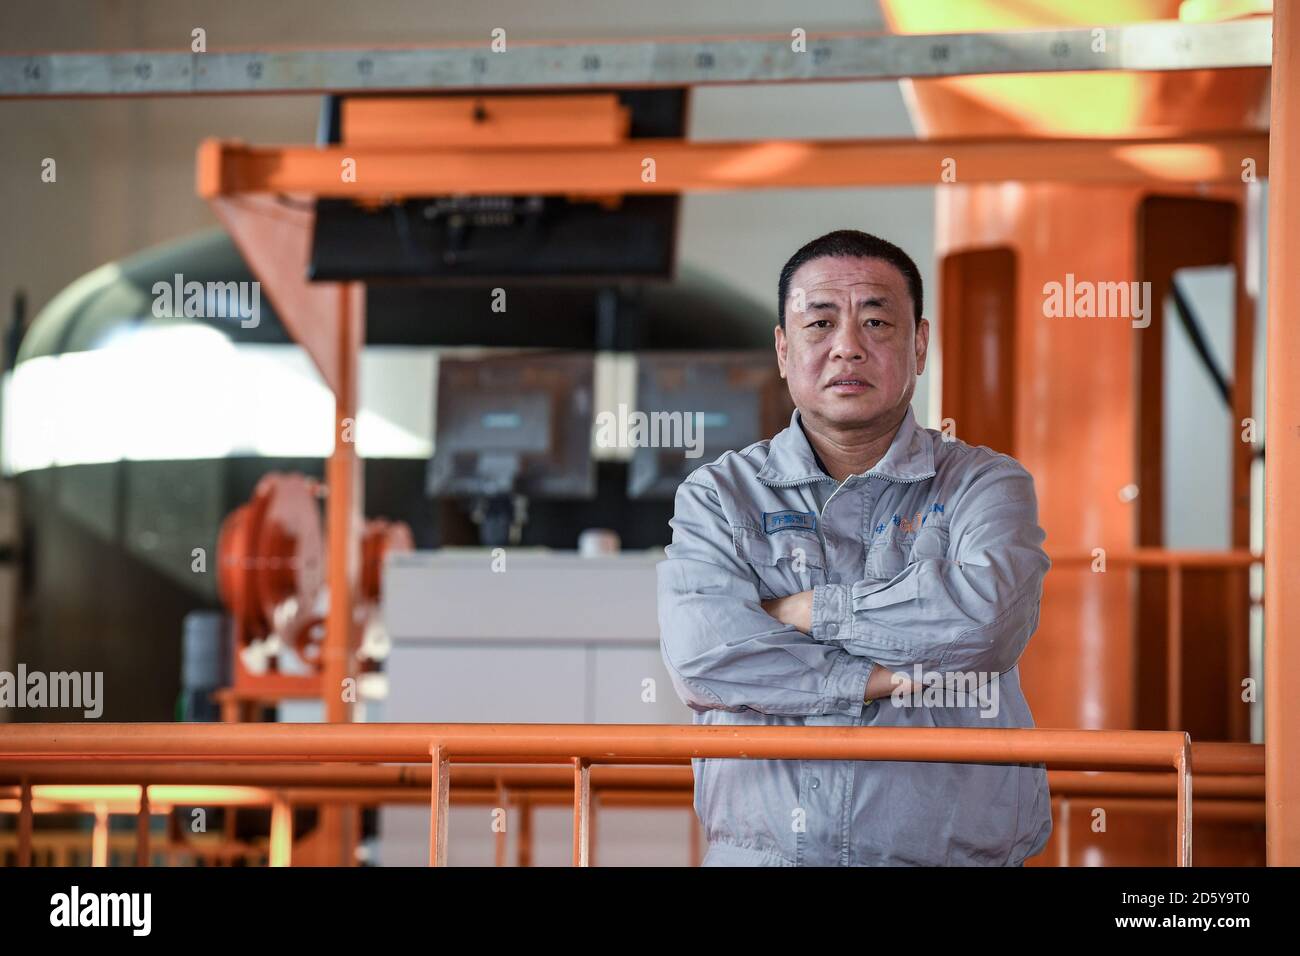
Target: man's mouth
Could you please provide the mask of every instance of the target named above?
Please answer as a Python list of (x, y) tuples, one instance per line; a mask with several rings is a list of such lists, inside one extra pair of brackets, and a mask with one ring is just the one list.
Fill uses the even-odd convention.
[(845, 376), (832, 380), (827, 387), (839, 393), (852, 394), (864, 391), (871, 386), (863, 379), (853, 376)]

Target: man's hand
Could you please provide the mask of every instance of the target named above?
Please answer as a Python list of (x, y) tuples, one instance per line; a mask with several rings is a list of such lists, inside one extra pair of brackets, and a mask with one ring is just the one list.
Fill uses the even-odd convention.
[(763, 609), (771, 616), (782, 623), (807, 633), (811, 633), (813, 590), (808, 590), (786, 597), (769, 599), (761, 602)]

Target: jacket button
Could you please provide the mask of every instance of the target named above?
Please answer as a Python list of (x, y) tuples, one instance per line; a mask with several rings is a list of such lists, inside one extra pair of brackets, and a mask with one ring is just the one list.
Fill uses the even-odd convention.
[(832, 622), (827, 625), (827, 633), (833, 635), (837, 634), (839, 629), (837, 624)]
[(828, 576), (828, 582), (832, 584), (839, 584), (840, 579), (838, 574), (833, 573)]
[(810, 782), (811, 789), (818, 789), (820, 781), (818, 777), (813, 777)]

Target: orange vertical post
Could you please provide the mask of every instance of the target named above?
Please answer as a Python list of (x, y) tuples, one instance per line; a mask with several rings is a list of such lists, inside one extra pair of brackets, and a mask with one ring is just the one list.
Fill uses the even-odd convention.
[(584, 867), (589, 865), (589, 828), (591, 792), (590, 787), (590, 761), (576, 756), (573, 760), (574, 774), (574, 814), (573, 837), (573, 866)]
[(97, 803), (94, 809), (94, 824), (92, 834), (92, 859), (91, 866), (97, 868), (107, 867), (109, 863), (109, 816), (107, 805), (103, 803)]
[(1300, 568), (1300, 499), (1294, 491), (1300, 472), (1300, 321), (1300, 201), (1300, 12), (1294, 3), (1277, 3), (1274, 9), (1268, 232), (1267, 400), (1268, 449), (1265, 482), (1265, 655), (1264, 674), (1267, 863), (1271, 866), (1300, 866), (1300, 717), (1300, 705), (1293, 690), (1300, 676), (1300, 593), (1294, 583)]
[(269, 867), (287, 867), (292, 865), (293, 822), (292, 806), (283, 791), (277, 791), (273, 800), (269, 847)]
[(22, 867), (30, 867), (32, 862), (33, 811), (31, 782), (29, 778), (23, 776), (20, 788), (20, 808), (18, 821), (17, 844), (17, 866)]
[(338, 382), (336, 390), (336, 422), (334, 450), (328, 463), (327, 539), (329, 548), (327, 576), (330, 598), (322, 657), (322, 678), (326, 720), (334, 724), (352, 720), (351, 694), (344, 695), (344, 680), (351, 676), (356, 588), (358, 584), (362, 489), (359, 457), (356, 450), (359, 362), (364, 333), (365, 311), (364, 284), (349, 283), (339, 286), (338, 323)]
[[(362, 482), (360, 460), (356, 450), (360, 353), (364, 336), (365, 310), (365, 286), (360, 283), (348, 283), (338, 286), (336, 421), (333, 452), (327, 464), (328, 491), (326, 520), (327, 554), (327, 582), (330, 596), (322, 654), (321, 689), (327, 723), (350, 723), (357, 687), (345, 688), (345, 680), (354, 679), (352, 664), (355, 645), (355, 607), (359, 577)], [(353, 866), (357, 837), (355, 808), (329, 805), (320, 807), (320, 826), (326, 851), (339, 857), (328, 861), (333, 865)]]
[(148, 790), (148, 786), (141, 786), (139, 806), (137, 817), (137, 835), (136, 866), (144, 867), (149, 866), (151, 846), (150, 834), (151, 824), (151, 811)]
[(445, 748), (436, 744), (431, 750), (432, 770), (430, 834), (429, 866), (446, 866), (447, 850), (447, 825), (450, 783), (449, 761)]
[(1182, 633), (1183, 579), (1181, 565), (1175, 562), (1168, 567), (1167, 598), (1167, 726), (1167, 730), (1178, 730), (1182, 722), (1183, 637)]

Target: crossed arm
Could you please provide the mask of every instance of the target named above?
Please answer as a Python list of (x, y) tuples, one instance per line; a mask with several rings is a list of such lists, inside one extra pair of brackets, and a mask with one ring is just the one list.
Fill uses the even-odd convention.
[(703, 481), (687, 481), (679, 488), (668, 560), (659, 564), (659, 601), (663, 656), (680, 696), (693, 708), (751, 709), (770, 714), (860, 713), (863, 701), (890, 694), (897, 685), (896, 671), (919, 665), (926, 670), (1004, 672), (1014, 667), (1037, 623), (1042, 580), (1050, 564), (1043, 550), (1032, 479), (1016, 462), (1006, 458), (972, 479), (945, 532), (950, 543), (940, 545), (938, 528), (921, 532), (907, 568), (891, 580), (822, 585), (787, 597), (759, 601), (752, 570), (736, 555), (715, 488)]

